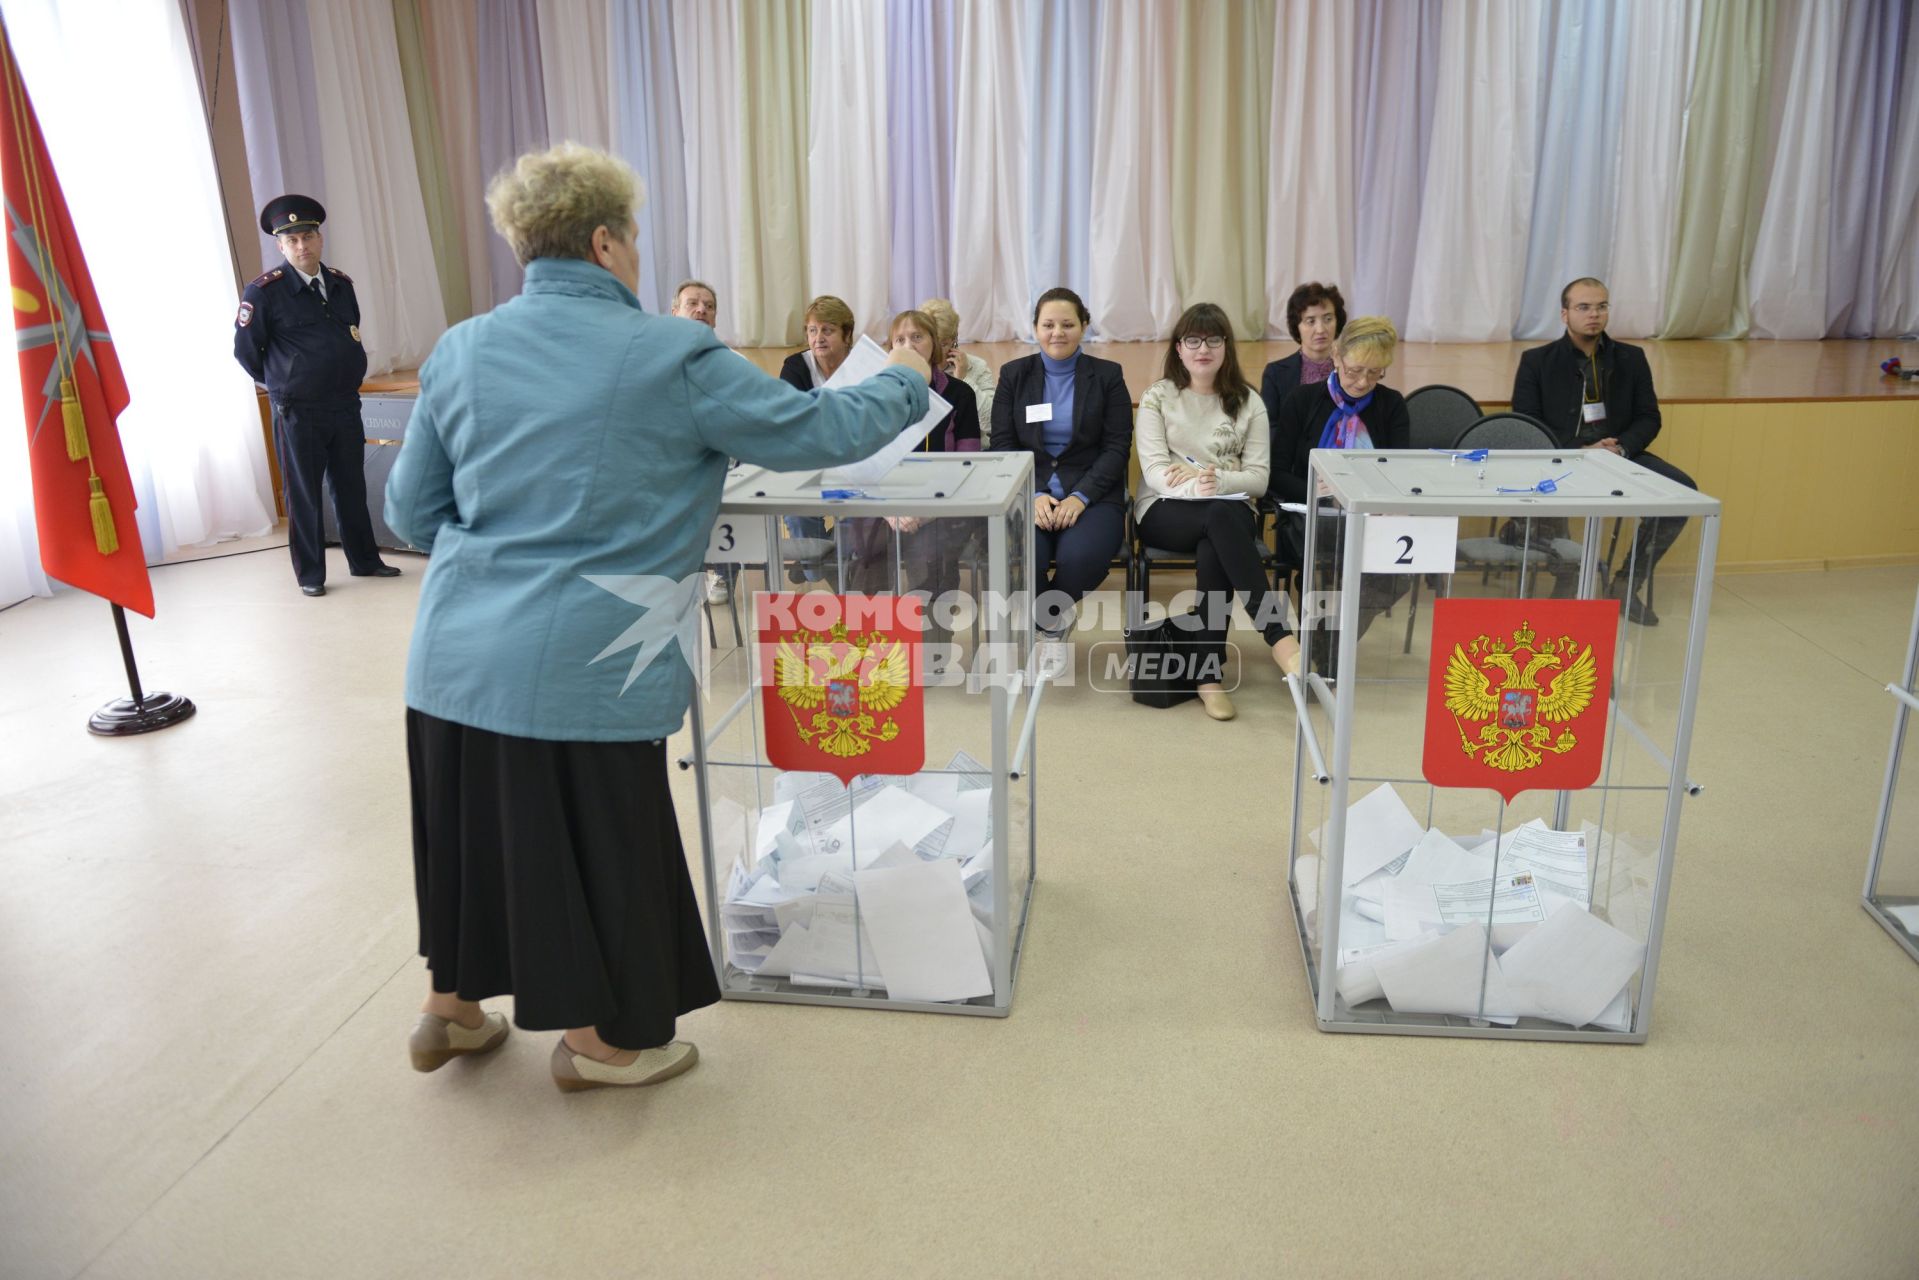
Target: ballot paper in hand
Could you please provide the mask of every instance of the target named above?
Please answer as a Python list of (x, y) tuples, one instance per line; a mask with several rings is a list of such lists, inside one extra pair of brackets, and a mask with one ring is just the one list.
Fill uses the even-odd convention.
[[(904, 430), (892, 441), (864, 460), (824, 471), (821, 476), (822, 485), (830, 486), (858, 486), (879, 482), (951, 412), (951, 405), (930, 388), (927, 393), (928, 411), (924, 417)], [(888, 365), (887, 353), (870, 336), (862, 335), (840, 366), (824, 385), (827, 391), (842, 390), (870, 379)]]

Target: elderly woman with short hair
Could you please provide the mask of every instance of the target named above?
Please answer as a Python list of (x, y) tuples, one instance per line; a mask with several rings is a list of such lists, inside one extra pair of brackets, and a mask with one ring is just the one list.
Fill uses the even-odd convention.
[[(781, 470), (844, 464), (869, 455), (925, 412), (927, 365), (908, 350), (874, 379), (848, 391), (807, 396), (749, 369), (704, 326), (647, 314), (638, 303), (637, 180), (624, 162), (570, 143), (520, 159), (488, 187), (492, 220), (526, 269), (521, 295), (446, 332), (421, 370), (419, 400), (387, 487), (386, 520), (402, 537), (431, 553), (407, 667), (405, 696), (420, 944), (431, 986), (409, 1048), (419, 1071), (497, 1047), (509, 1032), (503, 1015), (482, 1011), (479, 1000), (511, 994), (520, 1028), (561, 1030), (550, 1068), (562, 1090), (658, 1083), (694, 1065), (695, 1047), (675, 1038), (676, 1018), (719, 998), (666, 776), (665, 739), (679, 729), (695, 684), (687, 649), (697, 646), (695, 594), (729, 456)], [(652, 632), (615, 655), (636, 624)]]
[[(1399, 337), (1393, 323), (1385, 317), (1357, 317), (1345, 325), (1334, 345), (1333, 369), (1324, 382), (1301, 386), (1285, 398), (1273, 434), (1272, 478), (1268, 489), (1281, 502), (1308, 503), (1310, 453), (1315, 449), (1402, 449), (1409, 446), (1410, 420), (1404, 396), (1381, 382), (1393, 362)], [(1359, 633), (1363, 634), (1374, 618), (1402, 594), (1412, 579), (1401, 575), (1368, 575), (1362, 585)], [(1316, 647), (1317, 670), (1330, 671), (1335, 634), (1322, 628), (1323, 647)], [(1297, 519), (1281, 523), (1294, 542), (1295, 557), (1303, 551), (1303, 528)]]
[(800, 390), (822, 388), (847, 357), (856, 338), (855, 316), (848, 304), (834, 295), (821, 295), (810, 302), (804, 314), (806, 346), (786, 358), (778, 374), (782, 379)]
[(945, 298), (934, 298), (921, 303), (918, 310), (932, 320), (938, 330), (938, 338), (943, 354), (942, 366), (949, 375), (965, 382), (972, 391), (977, 404), (981, 439), (990, 438), (992, 405), (997, 383), (994, 373), (983, 359), (961, 349), (959, 342), (960, 318), (952, 303)]

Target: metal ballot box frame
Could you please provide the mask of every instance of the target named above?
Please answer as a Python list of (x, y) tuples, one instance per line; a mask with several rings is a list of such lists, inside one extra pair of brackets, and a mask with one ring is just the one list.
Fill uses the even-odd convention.
[[(1683, 798), (1701, 789), (1686, 776), (1721, 504), (1602, 450), (1452, 452), (1360, 450), (1312, 452), (1301, 603), (1306, 666), (1288, 681), (1297, 709), (1288, 885), (1318, 1027), (1325, 1031), (1637, 1043), (1646, 1040)], [(1652, 558), (1638, 534), (1656, 541), (1670, 519), (1689, 520), (1658, 570), (1659, 626), (1618, 625), (1603, 755), (1596, 784), (1579, 791), (1521, 791), (1507, 807), (1496, 790), (1433, 787), (1422, 765), (1435, 605), (1419, 596), (1592, 599), (1650, 589)], [(1611, 980), (1624, 985), (1599, 1009)]]
[[(708, 566), (728, 569), (748, 640), (732, 650), (714, 650), (708, 680), (692, 709), (692, 750), (677, 762), (696, 774), (709, 941), (724, 998), (994, 1016), (1009, 1015), (1036, 873), (1037, 713), (1050, 676), (1038, 673), (1032, 615), (1033, 466), (1021, 453), (911, 454), (878, 482), (847, 486), (828, 472), (777, 473), (746, 465), (730, 472), (708, 555)], [(923, 638), (925, 762), (914, 776), (858, 775), (847, 788), (830, 773), (787, 772), (768, 763), (766, 717), (788, 709), (758, 684), (755, 605), (759, 593), (837, 592), (935, 597)], [(883, 896), (875, 872), (904, 866), (938, 873), (926, 887), (940, 902), (907, 906)]]
[(1919, 755), (1903, 751), (1911, 712), (1919, 709), (1919, 605), (1917, 601), (1900, 682), (1885, 686), (1895, 701), (1893, 729), (1880, 808), (1876, 820), (1862, 905), (1915, 960), (1919, 960), (1919, 778), (1901, 777), (1919, 771), (1914, 764)]

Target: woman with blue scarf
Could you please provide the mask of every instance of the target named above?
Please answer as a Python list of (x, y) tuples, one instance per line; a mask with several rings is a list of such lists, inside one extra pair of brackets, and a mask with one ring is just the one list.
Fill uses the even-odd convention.
[(1341, 333), (1334, 347), (1333, 372), (1323, 383), (1302, 385), (1283, 400), (1274, 429), (1269, 492), (1282, 502), (1305, 503), (1308, 499), (1308, 462), (1312, 449), (1396, 449), (1408, 447), (1410, 424), (1404, 396), (1381, 382), (1395, 357), (1398, 335), (1390, 319), (1370, 316), (1353, 318)]
[[(1391, 321), (1383, 316), (1355, 317), (1342, 330), (1334, 348), (1333, 371), (1323, 383), (1303, 385), (1285, 398), (1273, 430), (1269, 492), (1278, 502), (1308, 503), (1309, 461), (1312, 449), (1403, 449), (1409, 446), (1410, 422), (1404, 396), (1381, 382), (1393, 363), (1398, 335)], [(1409, 577), (1368, 578), (1363, 582), (1359, 634), (1407, 587)], [(1312, 644), (1312, 668), (1331, 675), (1337, 633), (1320, 626)], [(1297, 517), (1280, 522), (1297, 563), (1303, 556), (1303, 522)]]

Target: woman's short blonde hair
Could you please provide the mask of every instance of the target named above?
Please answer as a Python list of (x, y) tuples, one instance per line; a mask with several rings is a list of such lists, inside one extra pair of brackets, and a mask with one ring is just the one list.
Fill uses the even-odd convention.
[(1350, 319), (1336, 340), (1336, 350), (1344, 358), (1355, 354), (1378, 360), (1381, 365), (1390, 365), (1394, 357), (1399, 335), (1391, 320), (1382, 316), (1363, 316)]
[(618, 238), (628, 240), (634, 233), (634, 214), (643, 197), (639, 178), (624, 161), (598, 150), (566, 142), (547, 150), (523, 154), (510, 169), (498, 173), (488, 185), (486, 199), (494, 226), (507, 241), (522, 266), (537, 258), (592, 258), (592, 235), (602, 225)]
[(848, 304), (838, 297), (831, 295), (822, 295), (812, 300), (804, 314), (804, 319), (838, 327), (846, 341), (850, 344), (854, 338), (855, 320), (854, 314)]
[(952, 303), (945, 298), (933, 298), (922, 302), (917, 309), (931, 320), (937, 330), (936, 338), (942, 350), (949, 350), (958, 342), (959, 316)]

